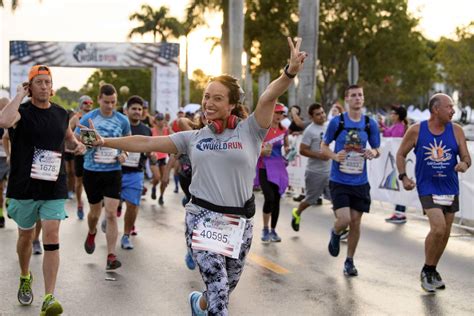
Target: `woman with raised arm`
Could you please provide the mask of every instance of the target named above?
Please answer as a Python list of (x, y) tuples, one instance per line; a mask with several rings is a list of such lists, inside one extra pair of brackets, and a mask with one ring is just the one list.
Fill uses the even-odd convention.
[(239, 281), (252, 240), (253, 217), (255, 213), (254, 197), (252, 193), (255, 170), (262, 143), (271, 125), (276, 101), (289, 87), (293, 79), (302, 68), (306, 53), (300, 52), (301, 38), (296, 39), (296, 43), (289, 37), (290, 59), (281, 76), (272, 82), (260, 97), (255, 110), (246, 120), (238, 116), (244, 114), (242, 105), (243, 93), (236, 79), (228, 75), (211, 78), (204, 92), (202, 103), (202, 109), (209, 122), (207, 126), (199, 130), (185, 131), (166, 136), (156, 137), (133, 136), (118, 138), (102, 138), (98, 135), (94, 145), (110, 147), (133, 152), (151, 152), (184, 153), (189, 155), (192, 165), (191, 202), (186, 205), (186, 240), (206, 286), (205, 293), (195, 292), (190, 294), (189, 299), (193, 315), (214, 315), (228, 315), (229, 296)]

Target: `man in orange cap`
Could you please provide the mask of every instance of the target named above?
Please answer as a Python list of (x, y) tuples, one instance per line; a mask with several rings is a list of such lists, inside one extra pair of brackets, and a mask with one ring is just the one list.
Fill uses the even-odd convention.
[[(11, 144), (11, 168), (7, 196), (10, 200), (8, 208), (8, 213), (18, 225), (19, 236), (17, 243), (17, 250), (21, 272), (18, 299), (22, 305), (30, 305), (33, 301), (32, 284), (33, 278), (29, 268), (36, 222), (38, 219), (42, 221), (44, 250), (43, 272), (45, 287), (45, 295), (40, 315), (57, 315), (62, 313), (62, 307), (58, 300), (53, 296), (59, 265), (59, 231), (60, 221), (66, 219), (65, 206), (67, 191), (64, 152), (65, 146), (79, 153), (85, 151), (85, 146), (77, 141), (69, 127), (68, 114), (66, 110), (60, 106), (49, 101), (53, 93), (51, 72), (49, 67), (42, 65), (32, 66), (28, 77), (29, 81), (17, 86), (17, 95), (0, 113), (0, 128), (8, 128)], [(27, 95), (31, 98), (24, 103), (20, 104)]]

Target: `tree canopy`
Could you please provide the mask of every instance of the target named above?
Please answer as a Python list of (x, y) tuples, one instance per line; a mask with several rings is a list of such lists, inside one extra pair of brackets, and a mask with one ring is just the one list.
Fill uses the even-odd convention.
[(130, 15), (129, 20), (132, 21), (137, 20), (140, 24), (140, 25), (132, 29), (128, 35), (129, 39), (135, 34), (143, 35), (152, 32), (154, 41), (155, 43), (158, 35), (160, 35), (161, 41), (166, 42), (169, 36), (178, 37), (184, 33), (183, 26), (176, 18), (168, 16), (169, 9), (164, 6), (161, 7), (157, 10), (153, 9), (150, 5), (144, 4), (141, 8), (141, 12), (137, 12)]
[[(118, 93), (118, 103), (121, 107), (131, 95), (138, 95), (142, 97), (146, 100), (150, 101), (151, 97), (151, 69), (99, 69), (91, 75), (80, 92), (89, 95), (93, 100), (97, 100), (100, 85), (107, 83), (113, 84)], [(118, 90), (123, 86), (129, 87), (129, 94), (123, 94)]]
[(435, 78), (435, 63), (430, 59), (431, 53), (427, 42), (421, 34), (414, 30), (419, 21), (407, 13), (407, 0), (368, 0), (364, 1), (350, 0), (322, 0), (320, 11), (319, 58), (320, 81), (318, 84), (321, 98), (323, 103), (328, 104), (334, 101), (332, 94), (335, 89), (339, 94), (335, 97), (343, 96), (343, 91), (347, 84), (347, 65), (351, 55), (356, 55), (359, 61), (360, 73), (360, 83), (364, 85), (367, 106), (383, 106), (395, 103), (419, 103), (419, 96), (426, 94), (429, 90)]
[(459, 101), (464, 105), (474, 105), (474, 75), (474, 36), (471, 31), (474, 27), (474, 21), (469, 26), (457, 29), (457, 40), (442, 38), (437, 46), (436, 53), (436, 60), (440, 63), (442, 67), (441, 71), (443, 79), (451, 86), (455, 89), (459, 91)]

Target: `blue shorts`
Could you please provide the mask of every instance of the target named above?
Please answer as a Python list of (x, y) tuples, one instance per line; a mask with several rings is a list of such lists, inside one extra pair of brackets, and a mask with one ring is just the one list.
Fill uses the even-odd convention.
[(132, 172), (128, 173), (122, 173), (122, 180), (121, 199), (134, 205), (139, 207), (141, 198), (143, 186), (144, 178), (144, 172)]
[(19, 200), (11, 198), (9, 201), (7, 212), (17, 224), (20, 229), (25, 230), (29, 230), (34, 228), (37, 220), (64, 220), (67, 216), (65, 209), (65, 199), (47, 200), (34, 200), (30, 199), (24, 200)]

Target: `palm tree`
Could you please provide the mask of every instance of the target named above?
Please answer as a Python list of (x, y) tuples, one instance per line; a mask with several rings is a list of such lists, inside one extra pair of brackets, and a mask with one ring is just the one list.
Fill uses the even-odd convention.
[(155, 43), (158, 33), (161, 37), (161, 41), (166, 42), (168, 37), (172, 35), (177, 38), (181, 34), (183, 33), (181, 25), (177, 19), (173, 17), (167, 17), (169, 10), (167, 7), (163, 6), (156, 11), (149, 5), (142, 5), (141, 12), (136, 12), (129, 16), (130, 21), (136, 20), (140, 22), (141, 25), (132, 29), (128, 35), (129, 39), (135, 34), (143, 35), (152, 32), (154, 41)]
[(191, 5), (203, 16), (206, 10), (217, 11), (222, 11), (223, 15), (222, 34), (221, 38), (220, 43), (222, 50), (222, 73), (229, 73), (229, 59), (228, 61), (229, 53), (229, 15), (229, 0), (191, 0)]

